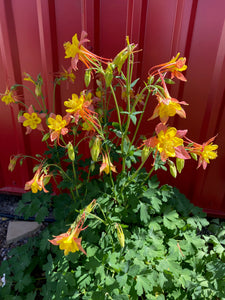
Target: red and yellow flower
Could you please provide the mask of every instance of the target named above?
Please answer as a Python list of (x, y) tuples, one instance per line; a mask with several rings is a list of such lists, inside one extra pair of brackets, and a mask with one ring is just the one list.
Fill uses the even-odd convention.
[(161, 123), (156, 126), (157, 140), (156, 148), (160, 153), (160, 154), (162, 161), (166, 161), (168, 157), (176, 157), (184, 159), (189, 159), (190, 157), (188, 153), (185, 149), (183, 145), (184, 142), (183, 139), (187, 132), (187, 130), (178, 130), (174, 127), (168, 127)]
[(171, 79), (173, 79), (175, 77), (182, 81), (186, 81), (186, 79), (182, 73), (181, 72), (186, 70), (187, 69), (187, 65), (185, 65), (186, 61), (186, 58), (184, 57), (180, 57), (179, 59), (180, 53), (177, 53), (176, 57), (174, 57), (168, 62), (161, 64), (157, 65), (153, 67), (149, 70), (149, 75), (152, 76), (156, 75), (159, 73), (171, 72)]
[(72, 94), (72, 98), (67, 101), (64, 102), (64, 105), (67, 107), (66, 112), (73, 115), (73, 116), (77, 125), (80, 117), (89, 125), (88, 127), (92, 126), (93, 128), (93, 124), (98, 127), (98, 123), (94, 120), (93, 116), (98, 114), (94, 111), (94, 108), (92, 104), (92, 95), (93, 94), (89, 93), (86, 95), (82, 92), (79, 98), (77, 94)]
[(48, 241), (50, 242), (54, 245), (59, 246), (60, 250), (64, 250), (64, 255), (68, 255), (71, 251), (73, 253), (80, 250), (81, 251), (85, 254), (86, 254), (85, 250), (82, 248), (81, 243), (82, 238), (78, 238), (79, 235), (81, 231), (85, 229), (86, 228), (82, 228), (85, 220), (85, 213), (83, 213), (79, 221), (76, 225), (75, 228), (71, 227), (66, 233), (63, 233), (55, 237), (54, 239)]
[(48, 119), (48, 127), (49, 127), (51, 131), (51, 136), (50, 134), (51, 141), (53, 141), (57, 139), (58, 144), (59, 142), (60, 135), (65, 135), (68, 133), (68, 129), (66, 126), (69, 124), (70, 120), (70, 115), (67, 114), (67, 115), (63, 117), (60, 115), (56, 115), (52, 113), (51, 113)]
[(44, 129), (42, 125), (42, 119), (45, 118), (46, 114), (47, 113), (39, 113), (35, 112), (32, 105), (30, 105), (29, 109), (28, 107), (28, 112), (23, 113), (23, 115), (18, 118), (19, 123), (23, 123), (23, 126), (26, 127), (26, 134), (29, 134), (32, 130), (37, 129), (37, 130), (44, 131)]
[(42, 190), (46, 193), (48, 193), (48, 190), (46, 190), (45, 185), (49, 182), (51, 175), (45, 173), (42, 168), (44, 166), (40, 165), (36, 172), (34, 176), (30, 181), (26, 182), (24, 190), (31, 190), (33, 194), (34, 193), (38, 193), (37, 192)]
[(214, 144), (213, 143), (213, 142), (216, 137), (215, 135), (214, 137), (210, 139), (206, 142), (201, 145), (191, 141), (192, 140), (186, 139), (194, 145), (190, 147), (190, 153), (193, 153), (198, 155), (199, 157), (197, 169), (198, 168), (201, 166), (202, 166), (204, 170), (210, 162), (210, 160), (217, 158), (217, 153), (218, 145)]
[(162, 95), (157, 94), (157, 98), (158, 102), (159, 102), (154, 111), (152, 116), (147, 120), (149, 120), (156, 119), (154, 118), (159, 117), (161, 122), (164, 124), (168, 121), (169, 117), (171, 117), (177, 114), (182, 118), (186, 118), (186, 114), (184, 110), (181, 106), (181, 104), (184, 105), (188, 105), (185, 101), (179, 102), (176, 98), (171, 98), (169, 94), (167, 94), (167, 97), (163, 97)]
[(87, 34), (84, 30), (83, 32), (82, 30), (80, 42), (78, 39), (76, 33), (72, 38), (72, 43), (68, 42), (64, 42), (65, 54), (66, 54), (65, 58), (71, 58), (71, 66), (75, 71), (78, 69), (77, 65), (79, 60), (83, 62), (87, 68), (91, 68), (92, 66), (96, 66), (97, 61), (105, 62), (110, 60), (98, 56), (86, 49), (83, 45), (84, 43), (90, 41), (86, 38)]
[(5, 103), (7, 105), (12, 104), (10, 103), (15, 103), (16, 101), (17, 100), (13, 90), (6, 89), (5, 93), (4, 94), (0, 94), (1, 101)]
[(116, 168), (112, 163), (110, 159), (109, 155), (105, 154), (102, 154), (103, 158), (103, 159), (100, 169), (100, 175), (103, 171), (107, 174), (111, 173), (109, 172), (111, 171), (116, 173), (116, 171), (117, 173)]

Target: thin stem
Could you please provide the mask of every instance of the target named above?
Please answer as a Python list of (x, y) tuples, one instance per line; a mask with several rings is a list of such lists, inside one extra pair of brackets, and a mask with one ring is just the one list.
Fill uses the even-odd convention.
[[(149, 94), (147, 94), (143, 109), (143, 114), (142, 112), (139, 118), (138, 123), (135, 130), (131, 143), (132, 146), (134, 142), (138, 131), (143, 117), (148, 101), (151, 93), (150, 89), (148, 93)], [(143, 90), (144, 92), (144, 89)]]
[(95, 218), (100, 221), (106, 225), (107, 225), (105, 221), (99, 217), (94, 214), (93, 214), (89, 212), (87, 215), (88, 217), (89, 215)]
[(107, 220), (103, 210), (102, 209), (99, 203), (96, 203), (100, 209), (104, 217), (105, 221)]
[(76, 175), (75, 164), (73, 160), (72, 162), (72, 166), (74, 178), (75, 184), (75, 189), (77, 197), (79, 197), (79, 193), (76, 185), (77, 176)]
[(70, 180), (68, 181), (73, 181), (65, 172), (61, 167), (56, 164), (48, 164), (47, 166), (49, 167), (54, 166), (52, 167), (57, 167), (63, 175), (64, 176), (68, 179)]
[(22, 105), (28, 109), (30, 107), (23, 102), (18, 100), (17, 99), (16, 104), (18, 104)]
[(41, 92), (41, 96), (43, 107), (45, 112), (47, 112), (46, 104), (45, 103), (45, 99), (42, 93)]
[(26, 86), (22, 84), (15, 84), (15, 86), (19, 86), (27, 89), (33, 96), (37, 102), (40, 107), (41, 110), (44, 111), (45, 111), (40, 102), (38, 98), (33, 92), (31, 89)]
[(75, 203), (76, 201), (76, 199), (74, 194), (72, 188), (70, 190), (72, 197), (74, 201)]
[[(126, 86), (127, 106), (128, 116), (124, 133), (122, 135), (121, 148), (123, 154), (123, 150), (124, 140), (127, 135), (128, 129), (129, 129), (131, 116), (130, 115), (131, 111), (130, 102), (130, 96), (131, 84), (133, 68), (133, 54), (132, 54), (128, 56), (127, 69)], [(123, 157), (122, 171), (124, 172), (125, 170), (125, 165), (126, 157)]]
[[(145, 163), (150, 155), (150, 152), (149, 154), (142, 162), (138, 168), (133, 174), (132, 176), (128, 178), (128, 179), (122, 188), (120, 193), (122, 194), (123, 191), (126, 186), (128, 186), (129, 183), (133, 181), (138, 174), (139, 172), (142, 168)], [(148, 175), (144, 181), (146, 181), (149, 176), (150, 176), (154, 169), (154, 166), (153, 166)]]
[(122, 133), (122, 127), (120, 113), (118, 104), (116, 96), (113, 88), (111, 84), (110, 83), (110, 88), (112, 93), (116, 108), (118, 119), (119, 124), (121, 133)]

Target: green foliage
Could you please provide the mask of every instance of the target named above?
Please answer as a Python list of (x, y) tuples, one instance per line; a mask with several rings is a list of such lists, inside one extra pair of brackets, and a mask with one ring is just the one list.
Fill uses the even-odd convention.
[[(0, 274), (6, 273), (6, 286), (0, 289), (1, 299), (19, 299), (18, 295), (24, 299), (61, 299), (183, 299), (223, 299), (225, 295), (225, 258), (224, 254), (225, 240), (225, 224), (215, 219), (209, 223), (201, 209), (195, 207), (177, 190), (168, 185), (160, 186), (155, 177), (148, 181), (146, 185), (141, 184), (141, 175), (125, 189), (124, 204), (120, 204), (113, 200), (112, 194), (104, 192), (105, 186), (100, 184), (97, 180), (92, 180), (90, 188), (96, 196), (98, 205), (95, 209), (95, 215), (104, 219), (105, 223), (90, 216), (88, 220), (88, 226), (82, 233), (82, 244), (88, 256), (80, 252), (71, 253), (65, 257), (62, 251), (50, 244), (47, 240), (65, 228), (75, 216), (76, 206), (67, 193), (53, 197), (51, 204), (56, 221), (48, 226), (38, 238), (30, 239), (28, 243), (11, 251), (9, 260), (3, 262), (0, 268)], [(121, 249), (113, 223), (120, 222), (123, 228), (125, 239), (125, 247)], [(29, 198), (29, 193), (20, 204), (20, 208), (25, 207)], [(114, 184), (118, 189), (121, 184), (120, 180)], [(36, 197), (44, 197), (40, 191)], [(74, 213), (71, 217), (71, 208), (74, 207)]]

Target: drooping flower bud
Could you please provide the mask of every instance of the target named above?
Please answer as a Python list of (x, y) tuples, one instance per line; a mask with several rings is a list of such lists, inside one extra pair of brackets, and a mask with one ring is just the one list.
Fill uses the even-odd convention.
[(145, 162), (148, 157), (150, 154), (152, 150), (151, 149), (151, 148), (145, 145), (142, 150), (141, 155), (141, 161), (144, 162)]
[(16, 165), (17, 160), (19, 156), (14, 156), (14, 155), (10, 157), (10, 162), (8, 166), (8, 170), (12, 172), (14, 169)]
[(171, 175), (175, 178), (177, 177), (177, 169), (173, 161), (169, 160), (167, 160), (167, 161), (169, 165)]
[(185, 162), (185, 160), (180, 158), (176, 158), (176, 166), (179, 173), (181, 173), (182, 169), (183, 170)]
[(74, 161), (75, 159), (75, 154), (73, 146), (70, 141), (67, 146), (68, 154), (69, 157), (71, 161)]
[(90, 83), (91, 79), (91, 71), (93, 70), (90, 69), (86, 69), (84, 77), (85, 86), (88, 87)]
[(100, 153), (101, 147), (101, 140), (98, 136), (96, 137), (95, 137), (91, 140), (90, 145), (91, 151), (90, 149), (92, 159), (95, 163), (96, 162)]
[(104, 75), (105, 79), (106, 87), (109, 87), (113, 79), (113, 73), (114, 65), (111, 63), (109, 63), (107, 68), (105, 72), (105, 77)]
[(115, 225), (117, 230), (117, 236), (120, 244), (123, 249), (125, 245), (125, 239), (124, 234), (122, 228), (120, 224), (116, 223)]

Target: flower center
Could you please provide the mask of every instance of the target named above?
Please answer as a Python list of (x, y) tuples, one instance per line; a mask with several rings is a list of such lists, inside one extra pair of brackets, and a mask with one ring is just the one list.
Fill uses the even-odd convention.
[(26, 120), (23, 122), (23, 126), (28, 127), (28, 126), (32, 129), (36, 129), (38, 124), (42, 123), (41, 122), (41, 118), (38, 117), (37, 113), (31, 113), (33, 114), (25, 113), (23, 115)]
[(57, 115), (55, 119), (51, 118), (48, 118), (48, 123), (49, 123), (48, 127), (53, 130), (56, 131), (60, 132), (66, 125), (66, 120), (63, 120), (62, 117), (63, 116)]
[(179, 146), (183, 145), (183, 140), (177, 137), (176, 136), (177, 130), (174, 128), (169, 128), (165, 133), (163, 130), (159, 132), (158, 137), (158, 141), (157, 148), (160, 153), (164, 151), (168, 157), (175, 157), (175, 148)]

